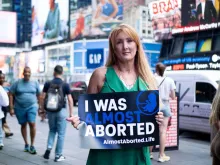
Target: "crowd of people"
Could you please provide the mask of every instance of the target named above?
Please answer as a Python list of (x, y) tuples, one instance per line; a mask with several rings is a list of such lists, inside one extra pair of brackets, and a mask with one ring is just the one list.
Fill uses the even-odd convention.
[[(55, 152), (55, 161), (61, 161), (66, 159), (63, 155), (63, 150), (67, 121), (68, 121), (78, 130), (81, 122), (78, 116), (73, 116), (73, 103), (69, 85), (62, 80), (63, 66), (57, 65), (54, 69), (54, 79), (45, 83), (42, 93), (37, 81), (31, 80), (31, 69), (25, 66), (23, 74), (24, 78), (18, 80), (7, 90), (4, 73), (0, 73), (0, 107), (2, 110), (0, 110), (0, 149), (3, 149), (3, 127), (5, 132), (5, 136), (8, 137), (13, 135), (8, 126), (6, 118), (7, 110), (3, 114), (3, 107), (9, 106), (9, 111), (11, 115), (15, 115), (21, 127), (21, 134), (24, 140), (24, 151), (33, 154), (37, 153), (34, 143), (36, 132), (36, 114), (43, 115), (47, 114), (49, 129), (46, 150), (43, 157), (48, 160), (54, 143), (56, 133), (58, 136)], [(166, 132), (168, 125), (169, 118), (171, 117), (171, 111), (169, 101), (171, 99), (175, 99), (175, 84), (172, 79), (164, 75), (166, 66), (161, 63), (156, 64), (156, 73), (153, 74), (144, 53), (140, 39), (136, 31), (130, 26), (125, 24), (121, 24), (112, 31), (109, 37), (109, 55), (105, 66), (96, 69), (91, 76), (87, 92), (89, 94), (139, 91), (141, 85), (144, 90), (155, 90), (159, 89), (160, 111), (154, 116), (159, 126), (160, 145), (158, 159), (159, 162), (165, 162), (170, 160), (171, 158), (165, 154)], [(140, 148), (112, 149), (90, 149), (87, 161), (87, 165), (95, 165), (99, 164), (104, 165), (120, 165), (124, 164), (129, 165), (150, 165), (153, 158), (152, 151), (152, 147), (144, 146)], [(220, 86), (213, 101), (210, 123), (220, 129), (220, 96), (219, 98)], [(220, 156), (219, 143), (220, 133), (218, 132), (212, 142), (212, 147), (213, 165), (220, 164)], [(27, 124), (30, 128), (30, 143), (27, 139)], [(69, 108), (65, 109), (67, 103)], [(9, 90), (9, 98), (7, 93)], [(57, 95), (58, 90), (59, 96)], [(3, 122), (4, 115), (5, 118)]]

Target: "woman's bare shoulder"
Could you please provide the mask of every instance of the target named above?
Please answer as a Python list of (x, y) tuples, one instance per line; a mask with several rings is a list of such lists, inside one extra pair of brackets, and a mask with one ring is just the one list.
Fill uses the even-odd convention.
[(106, 67), (102, 67), (95, 69), (95, 70), (92, 75), (90, 79), (88, 93), (98, 93), (101, 89), (103, 85), (105, 80), (105, 76), (107, 69)]
[(96, 69), (95, 70), (92, 75), (93, 76), (96, 78), (100, 79), (104, 78), (107, 70), (107, 67), (100, 67)]

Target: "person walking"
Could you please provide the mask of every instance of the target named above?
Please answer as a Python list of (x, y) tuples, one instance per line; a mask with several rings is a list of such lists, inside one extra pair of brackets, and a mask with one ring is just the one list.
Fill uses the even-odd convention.
[[(37, 112), (38, 110), (42, 108), (37, 104), (40, 103), (40, 94), (41, 94), (40, 90), (39, 83), (30, 79), (31, 75), (31, 70), (29, 67), (25, 67), (23, 73), (24, 78), (20, 79), (14, 83), (13, 84), (10, 89), (9, 97), (10, 103), (10, 112), (11, 116), (16, 115), (18, 122), (21, 126), (21, 133), (25, 143), (24, 152), (28, 152), (32, 154), (36, 154), (37, 152), (34, 146), (34, 142), (36, 133), (36, 124), (35, 124)], [(31, 140), (30, 147), (27, 138), (27, 125), (29, 125), (30, 129), (30, 138)]]
[[(142, 45), (137, 33), (132, 27), (126, 24), (121, 24), (112, 31), (109, 38), (109, 53), (107, 62), (105, 67), (101, 67), (96, 69), (91, 76), (87, 92), (89, 94), (127, 92), (143, 90), (153, 90), (157, 89), (154, 77), (151, 70), (144, 53)], [(87, 165), (98, 165), (96, 164), (105, 165), (151, 165), (149, 151), (149, 147), (142, 147), (140, 148), (112, 149), (91, 149), (87, 161)], [(80, 123), (79, 117), (75, 116), (67, 119), (76, 129)], [(156, 116), (156, 122), (160, 125), (163, 120), (163, 115), (160, 111)]]
[[(49, 92), (53, 85), (57, 85), (61, 88), (63, 96), (59, 97), (63, 99), (59, 102), (65, 101), (61, 109), (55, 112), (49, 111), (47, 111), (47, 115), (49, 126), (49, 132), (47, 144), (47, 148), (45, 152), (43, 157), (46, 159), (49, 159), (50, 153), (52, 149), (54, 142), (56, 134), (57, 133), (58, 135), (56, 147), (55, 152), (55, 157), (54, 161), (56, 162), (65, 160), (65, 158), (63, 155), (63, 151), (64, 141), (66, 130), (66, 125), (67, 123), (66, 118), (68, 117), (67, 112), (65, 100), (66, 95), (67, 97), (69, 109), (69, 117), (71, 117), (73, 112), (73, 104), (72, 97), (70, 92), (70, 88), (68, 84), (63, 82), (62, 77), (63, 71), (63, 67), (59, 65), (57, 65), (54, 69), (54, 79), (51, 81), (45, 83), (43, 90), (42, 100), (45, 102), (41, 104), (44, 105), (48, 104), (51, 105), (53, 104), (45, 103), (47, 98), (46, 99), (48, 91)], [(45, 109), (46, 111), (45, 106), (44, 106), (44, 111)], [(54, 103), (54, 99), (52, 102)]]
[(2, 123), (2, 119), (4, 116), (4, 114), (2, 110), (2, 106), (6, 107), (7, 106), (9, 105), (9, 100), (8, 96), (6, 92), (0, 84), (0, 150), (2, 150), (4, 145), (3, 142), (3, 134)]
[[(9, 110), (9, 106), (3, 107), (5, 106), (2, 106), (2, 110), (4, 113), (4, 117), (2, 119), (2, 129), (3, 129), (5, 133), (5, 137), (9, 137), (14, 135), (13, 134), (10, 129), (10, 128), (7, 123), (7, 114)], [(4, 75), (1, 71), (0, 74), (0, 84), (4, 89), (9, 96), (9, 90), (8, 83), (5, 82), (5, 73)]]
[[(175, 91), (176, 87), (174, 82), (171, 78), (164, 76), (164, 74), (166, 67), (165, 65), (161, 63), (157, 63), (156, 66), (155, 70), (156, 70), (155, 78), (157, 82), (157, 85), (159, 89), (159, 97), (163, 104), (163, 106), (161, 106), (161, 110), (159, 111), (163, 112), (164, 118), (163, 122), (162, 123), (159, 128), (160, 132), (159, 131), (160, 137), (159, 156), (158, 161), (161, 162), (165, 162), (170, 160), (170, 157), (165, 155), (165, 154), (166, 136), (169, 118), (171, 117), (171, 112), (169, 100), (171, 99), (175, 99)], [(152, 147), (150, 147), (151, 157), (152, 158), (153, 158), (152, 151)]]

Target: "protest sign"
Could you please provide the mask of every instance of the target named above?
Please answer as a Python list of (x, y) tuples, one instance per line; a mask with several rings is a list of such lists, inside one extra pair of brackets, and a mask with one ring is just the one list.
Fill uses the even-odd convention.
[(128, 92), (105, 93), (93, 94), (88, 94), (80, 95), (78, 108), (79, 112), (79, 117), (82, 122), (80, 126), (80, 133), (81, 147), (85, 148), (102, 149), (109, 149), (130, 148), (148, 146), (155, 145), (159, 144), (159, 127), (156, 121), (155, 116), (159, 110), (159, 95), (157, 90), (148, 90), (150, 91)]

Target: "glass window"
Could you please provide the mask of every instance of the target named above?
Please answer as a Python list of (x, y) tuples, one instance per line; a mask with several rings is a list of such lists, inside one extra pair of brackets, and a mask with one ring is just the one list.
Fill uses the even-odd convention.
[(220, 36), (215, 36), (213, 43), (213, 50), (220, 50)]
[(194, 53), (196, 50), (196, 41), (194, 40), (190, 40), (192, 41), (185, 41), (184, 44), (183, 49), (183, 53)]
[(208, 103), (212, 103), (214, 96), (216, 92), (216, 90), (211, 84), (203, 82), (197, 82), (196, 85), (196, 102)]
[(160, 56), (161, 58), (168, 57), (170, 53), (172, 43), (172, 39), (170, 40), (164, 40), (162, 46)]
[(200, 39), (198, 43), (198, 52), (200, 52), (211, 51), (212, 41), (212, 39), (210, 38), (208, 39)]
[(74, 67), (83, 67), (83, 52), (75, 52), (74, 55)]
[(182, 47), (183, 43), (183, 37), (179, 37), (175, 38), (173, 49), (172, 54), (172, 55), (176, 55), (181, 54)]

